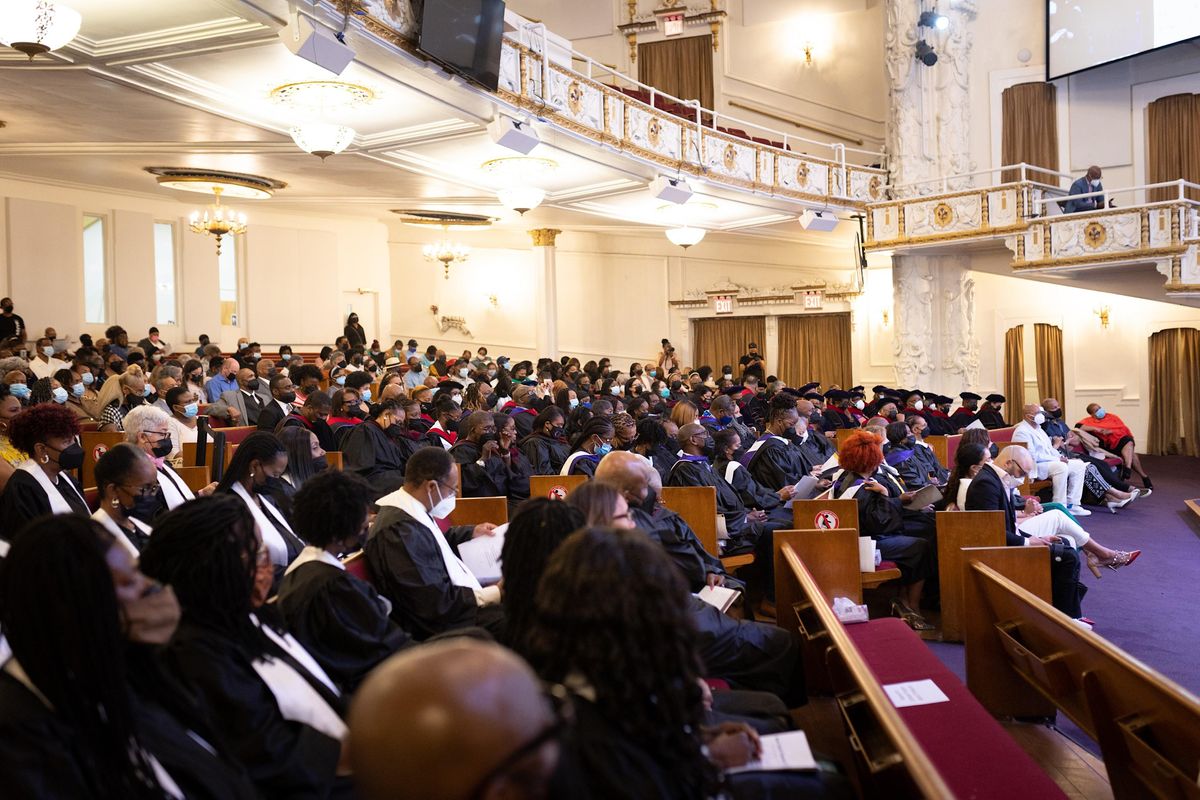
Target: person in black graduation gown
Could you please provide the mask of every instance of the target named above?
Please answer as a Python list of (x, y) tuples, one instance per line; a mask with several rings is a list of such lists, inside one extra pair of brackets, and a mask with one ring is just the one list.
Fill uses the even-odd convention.
[(928, 425), (927, 435), (934, 435), (943, 436), (957, 433), (957, 429), (953, 426), (949, 412), (952, 404), (952, 398), (937, 394), (929, 396), (930, 407), (926, 411), (924, 417)]
[(916, 417), (911, 419), (906, 419), (905, 423), (911, 433), (911, 440), (914, 446), (914, 456), (922, 465), (923, 472), (929, 476), (929, 483), (944, 487), (949, 479), (949, 470), (941, 464), (933, 450), (924, 440), (929, 433), (931, 425), (926, 418)]
[(906, 490), (913, 491), (936, 482), (930, 474), (927, 462), (916, 452), (918, 448), (907, 421), (888, 424), (886, 433), (888, 441), (883, 448), (886, 463), (896, 471)]
[(366, 481), (353, 473), (336, 471), (319, 474), (306, 482), (292, 501), (297, 533), (309, 544), (290, 565), (280, 585), (276, 606), (288, 630), (312, 655), (345, 694), (352, 694), (370, 671), (392, 653), (416, 644), (413, 638), (390, 618), (391, 604), (368, 583), (347, 572), (338, 556), (359, 551), (364, 543), (374, 491)]
[(400, 447), (389, 434), (394, 426), (403, 426), (405, 422), (404, 411), (396, 401), (388, 400), (371, 406), (368, 419), (356, 426), (343, 443), (344, 469), (353, 471), (368, 480), (380, 496), (395, 490), (403, 483), (406, 458)]
[(1002, 394), (991, 394), (986, 397), (984, 406), (980, 409), (977, 417), (989, 431), (1009, 427), (1001, 412), (1006, 399)]
[[(31, 520), (49, 513), (74, 513), (85, 517), (91, 515), (81, 490), (69, 473), (82, 466), (84, 454), (76, 439), (80, 430), (74, 413), (59, 404), (46, 403), (29, 407), (10, 420), (9, 434), (12, 445), (30, 456), (10, 477), (0, 498), (0, 538), (7, 539)], [(49, 487), (56, 494), (50, 495), (45, 487)]]
[(482, 587), (457, 556), (457, 546), (477, 536), (489, 535), (495, 525), (455, 526), (442, 530), (439, 524), (453, 509), (456, 489), (454, 462), (446, 451), (431, 446), (417, 451), (408, 462), (404, 487), (377, 500), (380, 510), (371, 528), (365, 550), (369, 571), (379, 592), (393, 603), (392, 618), (421, 641), (444, 631), (479, 625), (493, 633), (503, 630), (503, 614), (499, 606), (500, 594), (498, 586)]
[(611, 422), (608, 418), (597, 416), (588, 420), (580, 432), (572, 441), (571, 452), (560, 471), (564, 475), (578, 475), (593, 476), (602, 458), (612, 451), (615, 431)]
[(158, 647), (169, 639), (179, 620), (179, 606), (172, 591), (142, 576), (127, 550), (95, 522), (72, 516), (44, 517), (20, 531), (6, 560), (6, 578), (0, 590), (0, 622), (14, 654), (0, 669), (0, 787), (5, 798), (164, 798), (168, 786), (187, 797), (208, 800), (251, 800), (259, 796), (240, 764), (228, 756), (223, 743), (192, 696), (158, 662)]
[(569, 445), (563, 438), (565, 416), (557, 406), (548, 406), (534, 419), (531, 433), (520, 439), (518, 446), (530, 464), (533, 475), (558, 475), (570, 451)]
[(770, 512), (780, 508), (794, 496), (794, 484), (789, 484), (776, 491), (769, 489), (758, 482), (751, 474), (735, 457), (741, 441), (736, 432), (727, 429), (714, 434), (715, 455), (713, 462), (714, 469), (737, 491), (745, 506)]
[(672, 447), (674, 443), (673, 437), (669, 435), (664, 421), (656, 416), (647, 416), (637, 423), (637, 437), (632, 451), (648, 459), (652, 467), (659, 473), (660, 481), (665, 483), (672, 467), (678, 457), (676, 448)]
[[(511, 446), (515, 435), (515, 424), (510, 416), (484, 411), (475, 411), (461, 424), (462, 434), (449, 452), (452, 458), (460, 465), (463, 497), (506, 497), (511, 512), (529, 496), (529, 464), (520, 452)], [(504, 425), (507, 432), (502, 438), (500, 425)]]
[(507, 471), (507, 492), (509, 512), (510, 517), (522, 503), (531, 496), (530, 478), (533, 473), (531, 465), (525, 455), (516, 445), (518, 434), (515, 422), (509, 415), (497, 412), (492, 413), (499, 439), (499, 456)]
[(182, 608), (182, 620), (166, 651), (167, 663), (198, 692), (213, 715), (214, 725), (264, 796), (296, 798), (347, 797), (349, 782), (336, 774), (343, 757), (345, 699), (329, 679), (300, 644), (272, 622), (270, 606), (265, 605), (272, 574), (248, 508), (235, 497), (216, 495), (188, 502), (160, 518), (140, 561), (146, 574), (173, 587)]
[(328, 452), (337, 449), (334, 433), (327, 421), (332, 411), (332, 402), (330, 396), (321, 391), (308, 395), (300, 408), (295, 410), (277, 424), (277, 430), (292, 426), (305, 428), (316, 436), (321, 447)]
[(950, 415), (950, 424), (953, 429), (952, 433), (956, 434), (970, 425), (978, 416), (978, 405), (982, 397), (974, 392), (966, 391), (960, 393), (961, 406)]
[(813, 403), (808, 400), (802, 399), (795, 402), (800, 418), (797, 425), (785, 432), (785, 437), (800, 449), (806, 461), (817, 467), (821, 466), (836, 452), (835, 439), (826, 435), (818, 428), (812, 425), (812, 415), (816, 413)]
[(785, 434), (794, 429), (801, 418), (790, 395), (784, 401), (772, 403), (769, 414), (766, 431), (742, 457), (741, 462), (758, 482), (769, 489), (777, 491), (788, 485), (794, 485), (803, 477), (809, 475), (818, 464), (806, 457), (801, 449), (793, 445)]
[(500, 410), (512, 416), (516, 425), (519, 439), (523, 439), (533, 432), (535, 425), (535, 421), (539, 413), (539, 408), (534, 408), (537, 403), (537, 398), (532, 388), (526, 385), (516, 385), (512, 391), (512, 405)]

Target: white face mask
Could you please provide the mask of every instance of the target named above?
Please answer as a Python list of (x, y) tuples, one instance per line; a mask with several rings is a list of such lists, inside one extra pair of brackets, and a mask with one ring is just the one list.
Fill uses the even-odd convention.
[(463, 400), (461, 395), (456, 394), (451, 397), (453, 402), (457, 405), (461, 406), (463, 401)]
[(54, 347), (49, 345), (42, 348), (42, 352), (48, 359), (54, 355)]
[(923, 401), (917, 399), (911, 406), (916, 410), (922, 410), (924, 406), (923, 405)]
[[(456, 505), (456, 495), (442, 496), (440, 490), (440, 486), (436, 486), (439, 500), (431, 506), (429, 512), (430, 516), (436, 519), (444, 519), (450, 515), (455, 509)], [(429, 501), (433, 503), (432, 496)]]
[(1090, 184), (1093, 189), (1097, 189), (1100, 187), (1101, 183), (1100, 179), (1094, 179), (1090, 181)]
[(733, 376), (732, 373), (724, 373), (723, 378), (726, 380), (732, 380)]
[(864, 401), (860, 399), (860, 400), (856, 401), (855, 406), (857, 409), (861, 410), (865, 408), (865, 403)]
[(1033, 421), (1035, 425), (1040, 426), (1045, 423), (1045, 415), (1041, 412), (1039, 412), (1034, 415)]
[(618, 385), (614, 385), (610, 387), (610, 393), (615, 396), (620, 394), (622, 388)]
[(463, 368), (459, 370), (460, 377), (464, 378), (464, 379), (468, 377), (469, 373), (469, 368)]

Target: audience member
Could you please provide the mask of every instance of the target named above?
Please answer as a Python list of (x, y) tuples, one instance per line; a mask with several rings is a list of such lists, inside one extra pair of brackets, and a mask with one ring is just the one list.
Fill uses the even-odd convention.
[(1013, 441), (1025, 444), (1036, 465), (1030, 476), (1037, 480), (1051, 479), (1053, 488), (1053, 502), (1064, 505), (1076, 516), (1088, 516), (1091, 512), (1083, 508), (1081, 504), (1084, 485), (1084, 476), (1087, 466), (1082, 460), (1065, 458), (1052, 444), (1048, 435), (1041, 428), (1046, 416), (1037, 404), (1027, 404), (1022, 408), (1023, 418), (1015, 427), (1012, 436)]
[(549, 406), (541, 411), (534, 420), (530, 434), (520, 440), (519, 447), (530, 464), (532, 475), (552, 475), (559, 474), (571, 451), (564, 437), (565, 415), (555, 406)]
[(151, 526), (142, 520), (153, 520), (160, 503), (160, 491), (154, 464), (142, 450), (129, 443), (120, 443), (107, 450), (96, 462), (94, 474), (99, 497), (99, 509), (90, 517), (100, 524), (136, 559), (150, 537)]
[(1069, 198), (1063, 202), (1063, 209), (1067, 214), (1085, 211), (1102, 210), (1105, 206), (1105, 196), (1101, 194), (1094, 196), (1074, 199), (1073, 196), (1089, 194), (1103, 191), (1102, 179), (1102, 171), (1100, 167), (1093, 165), (1088, 168), (1086, 174), (1072, 183), (1069, 189)]
[(403, 432), (405, 421), (405, 410), (395, 401), (388, 400), (371, 406), (370, 412), (363, 424), (354, 427), (341, 443), (345, 469), (355, 472), (370, 482), (379, 497), (394, 491), (403, 485), (406, 463), (412, 452), (402, 448), (397, 437)]
[(1119, 416), (1108, 412), (1097, 403), (1087, 405), (1088, 416), (1076, 423), (1076, 427), (1081, 429), (1098, 437), (1104, 449), (1119, 456), (1124, 464), (1122, 477), (1128, 479), (1132, 473), (1137, 473), (1146, 489), (1152, 489), (1152, 482), (1142, 466), (1137, 454), (1132, 433)]
[(280, 480), (287, 466), (288, 454), (280, 440), (270, 433), (260, 431), (250, 435), (239, 444), (216, 489), (217, 493), (234, 495), (241, 500), (251, 514), (278, 580), (286, 566), (294, 560), (304, 545), (292, 529), (289, 521), (279, 506), (281, 494)]
[(43, 404), (29, 407), (9, 422), (9, 436), (13, 447), (28, 455), (9, 479), (0, 501), (0, 538), (7, 539), (31, 520), (48, 513), (91, 515), (80, 488), (70, 473), (83, 465), (84, 452), (76, 440), (80, 430), (73, 413), (57, 404)]
[(582, 428), (571, 443), (571, 453), (564, 462), (558, 474), (565, 475), (582, 475), (590, 477), (594, 475), (598, 465), (605, 456), (613, 450), (614, 427), (609, 419), (597, 416), (590, 419)]

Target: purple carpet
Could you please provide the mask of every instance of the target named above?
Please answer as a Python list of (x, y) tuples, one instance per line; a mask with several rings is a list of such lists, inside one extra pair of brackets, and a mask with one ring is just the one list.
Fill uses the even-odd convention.
[[(1084, 566), (1080, 577), (1090, 589), (1083, 602), (1084, 614), (1096, 622), (1095, 632), (1152, 668), (1180, 684), (1185, 689), (1200, 695), (1200, 544), (1200, 518), (1184, 505), (1186, 499), (1200, 498), (1200, 458), (1142, 456), (1142, 460), (1154, 483), (1153, 496), (1135, 501), (1114, 515), (1105, 508), (1091, 507), (1092, 515), (1079, 521), (1103, 546), (1121, 550), (1143, 550), (1136, 563), (1115, 572), (1105, 569), (1099, 581)], [(945, 664), (965, 681), (965, 665), (962, 645), (931, 643), (931, 648)], [(1095, 751), (1095, 747), (1060, 714), (1059, 727)]]

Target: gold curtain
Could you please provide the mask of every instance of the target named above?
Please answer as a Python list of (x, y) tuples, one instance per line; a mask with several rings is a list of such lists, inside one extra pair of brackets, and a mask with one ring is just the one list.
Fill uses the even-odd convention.
[(779, 347), (778, 376), (794, 387), (812, 381), (819, 381), (826, 389), (834, 383), (847, 390), (853, 383), (851, 340), (851, 321), (849, 313), (836, 313), (779, 317), (778, 322)]
[(1007, 420), (1021, 420), (1024, 401), (1024, 371), (1023, 326), (1016, 326), (1005, 333), (1004, 387), (1003, 393), (1006, 397), (1005, 410)]
[[(1148, 183), (1156, 183), (1182, 179), (1200, 184), (1200, 94), (1178, 94), (1160, 98), (1148, 104)], [(1170, 187), (1147, 190), (1148, 202), (1172, 200), (1178, 197), (1178, 190)], [(1200, 191), (1188, 189), (1186, 196), (1194, 200), (1200, 200)]]
[[(1018, 84), (1005, 89), (1002, 94), (1002, 125), (1001, 160), (1004, 165), (1023, 163), (1034, 165), (1050, 170), (1058, 170), (1058, 140), (1056, 120), (1056, 90), (1054, 84), (1036, 82)], [(1044, 173), (1026, 171), (1026, 179), (1057, 185), (1057, 177)], [(1008, 182), (1020, 180), (1020, 170), (1004, 170), (1001, 181)]]
[(1038, 401), (1047, 398), (1056, 398), (1065, 409), (1062, 329), (1056, 326), (1040, 323), (1035, 324), (1035, 348), (1037, 379), (1039, 394)]
[(1200, 329), (1178, 328), (1155, 332), (1149, 339), (1150, 392), (1150, 416), (1147, 452), (1152, 454), (1196, 456), (1200, 455)]
[(722, 365), (731, 365), (736, 379), (742, 374), (737, 366), (739, 358), (746, 353), (748, 343), (753, 342), (759, 345), (759, 351), (763, 356), (769, 372), (775, 367), (771, 362), (771, 354), (765, 349), (765, 317), (722, 317), (693, 319), (692, 324), (692, 361), (695, 368), (706, 365), (711, 366), (719, 376)]
[(674, 39), (638, 45), (637, 68), (639, 81), (683, 100), (699, 100), (702, 106), (709, 109), (714, 108), (713, 54), (711, 34)]

